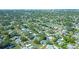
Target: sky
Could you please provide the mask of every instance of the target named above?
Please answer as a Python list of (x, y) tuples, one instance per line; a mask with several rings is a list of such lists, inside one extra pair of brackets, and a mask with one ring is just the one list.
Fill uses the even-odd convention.
[(79, 0), (0, 0), (0, 9), (79, 9)]

